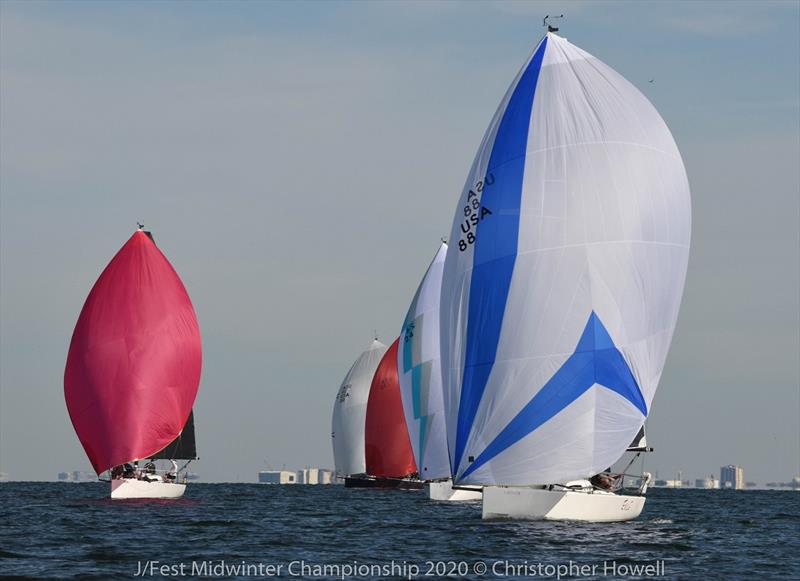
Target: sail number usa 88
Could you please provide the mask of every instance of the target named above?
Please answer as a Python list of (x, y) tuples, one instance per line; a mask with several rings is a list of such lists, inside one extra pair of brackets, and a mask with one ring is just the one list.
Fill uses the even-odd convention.
[(488, 173), (484, 180), (478, 181), (473, 188), (469, 190), (466, 203), (463, 208), (464, 218), (460, 225), (461, 235), (458, 241), (458, 245), (459, 251), (463, 252), (471, 245), (475, 243), (476, 239), (477, 225), (486, 217), (492, 214), (490, 209), (482, 205), (478, 196), (483, 190), (485, 186), (491, 186), (494, 182), (494, 177), (492, 173)]

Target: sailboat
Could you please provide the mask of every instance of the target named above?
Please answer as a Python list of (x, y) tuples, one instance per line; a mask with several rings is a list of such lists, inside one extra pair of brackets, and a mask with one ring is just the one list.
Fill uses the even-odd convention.
[(506, 93), (481, 142), (456, 209), (444, 269), (441, 300), (441, 352), (451, 471), (455, 484), (483, 486), (483, 517), (596, 521), (621, 521), (636, 518), (643, 509), (649, 475), (643, 474), (639, 488), (621, 489), (624, 476), (608, 471), (625, 453), (649, 415), (676, 323), (687, 268), (691, 224), (690, 191), (683, 163), (670, 131), (652, 104), (630, 82), (599, 60), (550, 30), (535, 48)]
[(420, 479), (426, 482), (429, 497), (434, 500), (464, 501), (481, 499), (480, 488), (467, 488), (453, 489), (447, 446), (447, 436), (443, 403), (439, 337), (439, 306), (443, 268), (448, 246), (443, 240), (415, 294), (404, 321), (398, 346), (399, 383), (407, 429)]
[[(156, 245), (151, 234), (140, 226), (108, 264), (89, 293), (78, 319), (69, 348), (64, 377), (65, 398), (72, 424), (97, 475), (110, 471), (111, 499), (154, 498), (180, 498), (186, 489), (185, 468), (196, 455), (193, 408), (201, 375), (201, 337), (194, 309), (180, 278)], [(170, 460), (171, 468), (157, 470), (156, 460)], [(176, 460), (188, 460), (181, 469)]]
[(398, 340), (396, 339), (383, 356), (376, 370), (371, 383), (366, 413), (365, 430), (365, 454), (366, 474), (345, 479), (345, 486), (352, 488), (385, 488), (411, 490), (421, 490), (424, 484), (419, 479), (409, 436), (404, 417), (399, 385), (397, 360)]
[(364, 441), (367, 404), (372, 380), (376, 370), (388, 347), (375, 338), (366, 350), (362, 352), (353, 364), (339, 387), (334, 403), (332, 422), (332, 440), (335, 468), (337, 478), (354, 477), (366, 474), (366, 465)]

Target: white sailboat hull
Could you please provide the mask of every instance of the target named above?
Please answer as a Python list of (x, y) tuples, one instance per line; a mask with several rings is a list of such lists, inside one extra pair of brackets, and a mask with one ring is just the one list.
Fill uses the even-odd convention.
[(478, 490), (453, 489), (452, 484), (452, 480), (448, 480), (439, 482), (433, 482), (426, 484), (428, 490), (429, 498), (435, 501), (479, 501), (482, 497), (482, 493)]
[(483, 491), (483, 519), (563, 520), (570, 521), (601, 522), (618, 522), (636, 519), (641, 513), (646, 500), (644, 496), (625, 495), (602, 491), (576, 491), (554, 490), (520, 487), (504, 487), (486, 486)]
[(149, 482), (141, 480), (129, 478), (117, 479), (111, 481), (111, 499), (176, 499), (182, 497), (185, 491), (186, 485), (184, 484), (168, 482)]

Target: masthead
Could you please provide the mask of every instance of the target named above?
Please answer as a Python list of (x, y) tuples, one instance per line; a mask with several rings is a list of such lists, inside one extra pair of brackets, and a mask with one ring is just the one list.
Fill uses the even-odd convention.
[(558, 32), (559, 28), (551, 25), (547, 22), (549, 18), (550, 19), (559, 19), (565, 16), (561, 14), (557, 16), (546, 15), (543, 20), (543, 26), (547, 26), (548, 32)]

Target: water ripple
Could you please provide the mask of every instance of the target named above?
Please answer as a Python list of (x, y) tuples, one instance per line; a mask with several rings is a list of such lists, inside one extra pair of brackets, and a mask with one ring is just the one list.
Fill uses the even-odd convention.
[[(177, 501), (109, 501), (106, 484), (8, 483), (0, 485), (0, 575), (22, 578), (57, 578), (102, 579), (134, 576), (141, 562), (157, 560), (164, 564), (218, 562), (286, 565), (292, 561), (323, 564), (408, 562), (424, 567), (425, 561), (493, 562), (596, 565), (634, 566), (663, 560), (666, 579), (767, 577), (772, 578), (800, 578), (799, 553), (800, 494), (789, 491), (745, 491), (653, 490), (638, 521), (611, 524), (505, 521), (482, 521), (480, 503), (434, 503), (421, 492), (352, 490), (337, 486), (322, 487), (213, 484), (191, 484), (184, 499)], [(585, 578), (605, 578), (599, 574)]]

